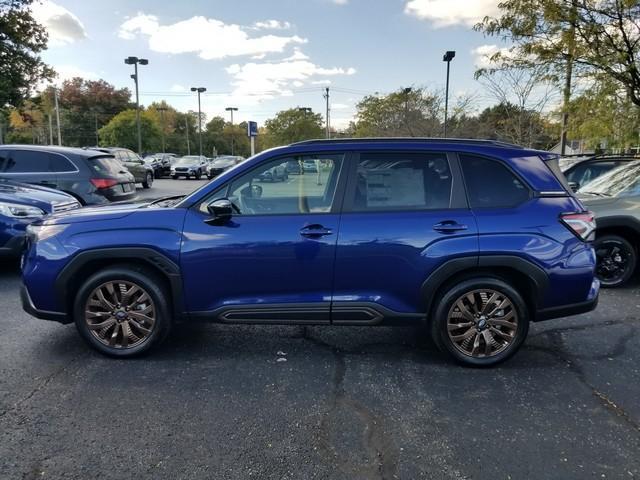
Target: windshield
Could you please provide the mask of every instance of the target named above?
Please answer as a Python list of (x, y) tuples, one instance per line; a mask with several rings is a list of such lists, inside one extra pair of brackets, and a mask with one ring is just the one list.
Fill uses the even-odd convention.
[(613, 197), (618, 196), (640, 195), (640, 161), (633, 161), (635, 162), (618, 167), (588, 183), (579, 189), (578, 193), (585, 194), (593, 194), (603, 196), (609, 196)]
[(186, 156), (188, 157), (183, 157), (176, 160), (175, 165), (192, 165), (199, 162), (199, 161), (198, 157)]

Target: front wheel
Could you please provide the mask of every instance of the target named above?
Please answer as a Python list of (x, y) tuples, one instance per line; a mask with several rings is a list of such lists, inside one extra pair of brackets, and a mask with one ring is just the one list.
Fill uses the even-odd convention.
[(527, 336), (529, 325), (529, 312), (519, 292), (501, 280), (487, 277), (464, 280), (445, 292), (440, 302), (436, 307), (431, 321), (433, 341), (439, 348), (449, 354), (460, 363), (472, 366), (486, 367), (498, 364), (510, 358), (520, 347)]
[(143, 186), (143, 188), (147, 189), (151, 188), (154, 179), (153, 174), (147, 172), (146, 177), (142, 184)]
[(194, 176), (196, 180), (200, 180), (202, 175), (201, 171), (199, 171), (194, 175), (196, 176)]
[(167, 296), (161, 282), (154, 273), (140, 267), (115, 266), (105, 269), (91, 276), (81, 287), (76, 296), (74, 306), (74, 318), (77, 329), (90, 346), (104, 354), (116, 357), (132, 357), (143, 353), (161, 342), (167, 336), (170, 326), (170, 310), (166, 300)]
[(637, 264), (637, 254), (632, 244), (622, 237), (615, 235), (605, 235), (596, 239), (594, 243), (594, 248), (596, 255), (596, 276), (600, 281), (602, 286), (606, 288), (613, 288), (622, 286), (630, 279), (634, 272)]

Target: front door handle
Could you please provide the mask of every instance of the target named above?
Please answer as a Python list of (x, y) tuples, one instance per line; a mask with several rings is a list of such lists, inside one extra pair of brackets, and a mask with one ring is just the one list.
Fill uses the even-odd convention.
[(325, 227), (319, 224), (314, 224), (303, 227), (300, 231), (300, 235), (304, 237), (311, 238), (316, 238), (325, 236), (330, 235), (333, 233), (331, 229)]
[(460, 224), (454, 221), (444, 221), (434, 225), (433, 228), (436, 231), (443, 233), (452, 233), (460, 231), (467, 230), (468, 227), (466, 225)]

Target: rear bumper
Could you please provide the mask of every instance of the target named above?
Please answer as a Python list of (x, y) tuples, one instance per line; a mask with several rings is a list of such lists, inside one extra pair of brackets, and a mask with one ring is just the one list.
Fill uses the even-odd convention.
[(36, 318), (46, 320), (58, 322), (64, 324), (68, 324), (72, 321), (67, 314), (59, 312), (54, 312), (37, 309), (30, 297), (27, 288), (22, 284), (20, 292), (21, 301), (23, 310)]
[(594, 279), (587, 300), (583, 302), (537, 310), (535, 317), (535, 321), (541, 321), (587, 313), (596, 309), (598, 304), (599, 298), (600, 282), (596, 279)]

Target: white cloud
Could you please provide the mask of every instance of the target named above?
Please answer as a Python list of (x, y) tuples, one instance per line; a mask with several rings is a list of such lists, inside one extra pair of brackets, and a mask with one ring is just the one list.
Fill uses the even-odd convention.
[(499, 12), (498, 4), (500, 0), (409, 0), (405, 6), (405, 13), (421, 19), (433, 22), (436, 27), (445, 27), (455, 25), (459, 25), (472, 26), (480, 21), (486, 16), (496, 16)]
[(330, 85), (332, 84), (331, 80), (327, 79), (323, 79), (325, 80), (320, 80), (312, 81), (311, 84), (314, 85)]
[(327, 68), (319, 66), (307, 59), (288, 59), (278, 62), (272, 62), (258, 63), (252, 62), (242, 65), (236, 64), (229, 66), (226, 70), (232, 77), (232, 84), (235, 89), (233, 96), (252, 96), (254, 100), (274, 98), (274, 97), (292, 95), (291, 88), (299, 88), (306, 82), (316, 77), (339, 76), (352, 75), (356, 73), (356, 69), (337, 67)]
[(284, 59), (284, 61), (307, 60), (310, 58), (307, 55), (302, 52), (299, 48), (294, 48), (294, 53), (290, 56)]
[(500, 66), (490, 58), (497, 53), (500, 53), (503, 57), (508, 58), (512, 53), (510, 49), (506, 47), (500, 47), (494, 44), (490, 45), (482, 45), (471, 50), (471, 52), (474, 58), (474, 66), (477, 68), (496, 68)]
[(283, 30), (291, 28), (291, 24), (286, 21), (280, 21), (272, 19), (271, 20), (261, 21), (256, 22), (253, 24), (253, 28), (258, 29), (266, 29), (279, 30)]
[(255, 56), (270, 53), (282, 53), (287, 46), (294, 44), (303, 44), (308, 41), (298, 36), (289, 36), (265, 35), (254, 37), (250, 37), (245, 28), (236, 24), (227, 24), (216, 19), (199, 16), (167, 25), (161, 25), (157, 16), (140, 13), (122, 23), (119, 32), (119, 37), (126, 39), (132, 39), (141, 36), (148, 37), (150, 49), (157, 52), (174, 54), (185, 53), (196, 53), (205, 60), (220, 59), (227, 57), (249, 55)]
[(339, 5), (345, 5), (347, 4), (349, 0), (332, 0), (333, 3)]
[(35, 2), (32, 9), (34, 18), (45, 27), (49, 35), (49, 46), (63, 46), (88, 37), (84, 26), (77, 16), (65, 8), (49, 0), (45, 0), (41, 3)]

